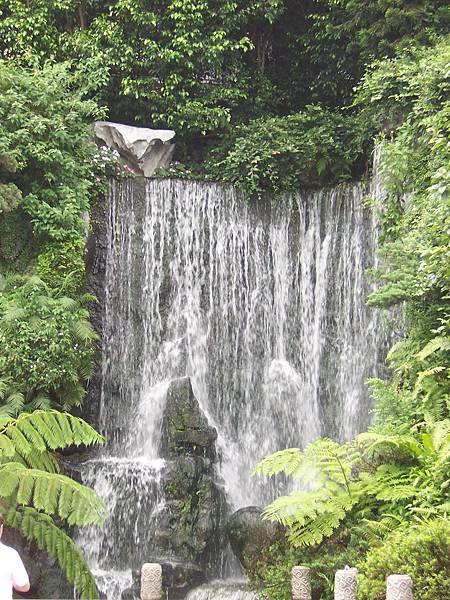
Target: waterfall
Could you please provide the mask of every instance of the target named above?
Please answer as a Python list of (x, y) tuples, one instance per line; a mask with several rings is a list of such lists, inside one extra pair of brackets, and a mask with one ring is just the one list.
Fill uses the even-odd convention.
[(232, 187), (175, 180), (146, 180), (139, 178), (110, 184), (105, 310), (103, 328), (103, 379), (100, 426), (109, 443), (101, 455), (85, 464), (84, 480), (106, 499), (111, 515), (102, 534), (91, 531), (82, 542), (88, 550), (90, 563), (107, 582), (102, 585), (112, 599), (111, 571), (138, 567), (153, 545), (153, 534), (164, 499), (160, 482), (164, 461), (158, 456), (161, 420), (168, 383), (174, 378), (189, 375), (200, 406), (218, 432), (222, 476), (231, 506), (262, 505), (286, 488), (283, 482), (269, 485), (248, 475), (258, 461), (273, 451), (306, 444), (323, 434), (345, 442), (368, 426), (370, 402), (364, 380), (380, 373), (389, 338), (381, 313), (364, 305), (370, 288), (364, 273), (374, 263), (377, 234), (376, 218), (362, 206), (367, 189), (361, 184), (293, 194), (276, 203), (250, 204)]

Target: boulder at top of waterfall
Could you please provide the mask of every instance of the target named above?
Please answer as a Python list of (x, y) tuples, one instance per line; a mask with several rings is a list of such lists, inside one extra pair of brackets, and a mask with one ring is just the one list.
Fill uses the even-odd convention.
[(209, 425), (207, 420), (200, 408), (197, 400), (194, 395), (189, 376), (171, 381), (167, 394), (166, 406), (163, 416), (161, 449), (163, 456), (170, 457), (185, 455), (195, 455), (214, 460), (216, 456), (215, 444), (217, 437), (217, 431)]
[(94, 133), (97, 143), (102, 146), (106, 145), (110, 149), (118, 152), (122, 161), (135, 173), (149, 177), (153, 174), (156, 169), (168, 167), (172, 158), (175, 146), (171, 141), (175, 135), (174, 130), (156, 130), (147, 128), (130, 126), (122, 124), (104, 121), (96, 121), (94, 125)]
[(251, 506), (249, 507), (241, 508), (230, 516), (227, 523), (227, 531), (229, 540), (234, 553), (246, 570), (260, 558), (262, 553), (267, 549), (275, 542), (279, 540), (283, 534), (283, 528), (277, 524), (262, 520), (261, 515), (262, 511), (260, 507)]

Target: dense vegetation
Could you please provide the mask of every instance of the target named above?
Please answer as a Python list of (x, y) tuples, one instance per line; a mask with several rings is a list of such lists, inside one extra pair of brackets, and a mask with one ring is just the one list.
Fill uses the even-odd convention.
[(71, 73), (68, 63), (25, 69), (10, 61), (1, 61), (0, 67), (0, 509), (8, 523), (56, 559), (68, 578), (84, 598), (96, 597), (96, 586), (82, 555), (68, 534), (71, 526), (81, 526), (102, 522), (102, 504), (92, 491), (61, 474), (56, 450), (101, 442), (101, 437), (82, 420), (63, 412), (81, 404), (85, 391), (84, 384), (92, 373), (97, 337), (90, 324), (85, 306), (89, 298), (84, 292), (84, 251), (86, 226), (83, 214), (88, 212), (93, 196), (93, 156), (96, 148), (89, 141), (91, 134), (89, 120), (100, 114), (93, 100), (86, 99), (77, 74)]
[[(306, 186), (333, 184), (367, 173), (375, 140), (383, 145), (379, 169), (386, 192), (381, 205), (368, 201), (381, 218), (383, 233), (379, 250), (384, 268), (371, 274), (381, 285), (367, 301), (375, 307), (404, 306), (405, 338), (390, 351), (391, 380), (370, 380), (375, 404), (373, 429), (345, 446), (321, 439), (302, 452), (296, 449), (267, 458), (257, 469), (270, 477), (281, 471), (301, 477), (312, 469), (322, 487), (282, 498), (266, 509), (266, 517), (280, 520), (287, 526), (287, 540), (264, 555), (250, 576), (273, 600), (287, 598), (288, 569), (295, 561), (313, 565), (316, 571), (314, 598), (330, 598), (331, 574), (343, 562), (358, 564), (362, 574), (361, 599), (380, 599), (384, 575), (403, 566), (415, 578), (417, 595), (428, 600), (444, 597), (450, 583), (446, 577), (445, 549), (448, 545), (450, 431), (449, 420), (449, 242), (450, 221), (449, 78), (448, 4), (440, 0), (306, 0), (105, 0), (0, 0), (0, 472), (0, 507), (12, 524), (56, 556), (70, 579), (87, 598), (95, 595), (85, 564), (60, 523), (81, 525), (98, 521), (101, 508), (94, 496), (57, 473), (56, 448), (101, 441), (85, 424), (63, 413), (81, 405), (95, 357), (98, 340), (88, 320), (84, 254), (89, 210), (102, 194), (102, 169), (96, 165), (89, 123), (108, 114), (110, 120), (177, 129), (177, 175), (234, 182), (252, 198)], [(41, 481), (51, 482), (44, 498)], [(73, 512), (66, 492), (79, 507)]]

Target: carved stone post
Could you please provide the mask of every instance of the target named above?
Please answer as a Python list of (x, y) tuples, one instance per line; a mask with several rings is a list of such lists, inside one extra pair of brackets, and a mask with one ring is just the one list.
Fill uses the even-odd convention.
[(338, 570), (335, 575), (335, 583), (334, 600), (356, 600), (357, 592), (357, 569), (346, 566), (345, 569)]
[(160, 564), (152, 563), (146, 563), (142, 565), (141, 574), (141, 600), (161, 600), (162, 596), (162, 569)]
[(292, 570), (292, 600), (311, 600), (311, 591), (310, 572), (310, 568), (305, 566), (295, 566)]
[(413, 600), (413, 583), (411, 577), (408, 575), (404, 575), (394, 574), (387, 577), (387, 587), (386, 600)]

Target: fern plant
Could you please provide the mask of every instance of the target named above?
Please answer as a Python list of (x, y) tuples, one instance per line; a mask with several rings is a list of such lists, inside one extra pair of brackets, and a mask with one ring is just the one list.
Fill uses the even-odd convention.
[(38, 277), (14, 276), (3, 280), (3, 290), (0, 294), (0, 416), (16, 416), (22, 411), (52, 408), (65, 411), (81, 404), (85, 393), (85, 383), (91, 376), (98, 337), (88, 319), (88, 312), (82, 307), (92, 296), (82, 296), (77, 300), (61, 295), (59, 290), (52, 290)]
[(85, 560), (73, 541), (60, 524), (65, 522), (69, 526), (83, 526), (103, 523), (105, 507), (94, 491), (62, 474), (55, 450), (74, 445), (89, 445), (103, 442), (103, 438), (91, 427), (80, 418), (52, 410), (21, 414), (18, 418), (0, 417), (0, 510), (4, 515), (8, 525), (19, 530), (29, 540), (34, 539), (41, 550), (56, 558), (61, 568), (82, 598), (97, 598), (96, 585)]
[(421, 433), (402, 429), (391, 435), (371, 431), (360, 435), (352, 443), (340, 445), (327, 439), (320, 439), (308, 445), (305, 450), (291, 449), (278, 452), (266, 458), (255, 468), (254, 473), (269, 476), (282, 472), (300, 480), (302, 489), (280, 497), (264, 509), (263, 518), (281, 523), (287, 527), (289, 539), (294, 546), (311, 546), (319, 543), (334, 532), (351, 512), (361, 524), (373, 532), (373, 519), (367, 519), (368, 514), (375, 515), (377, 522), (382, 519), (384, 528), (392, 529), (406, 520), (416, 520), (446, 515), (450, 508), (448, 492), (450, 481), (448, 474), (450, 465), (450, 420), (434, 423)]

